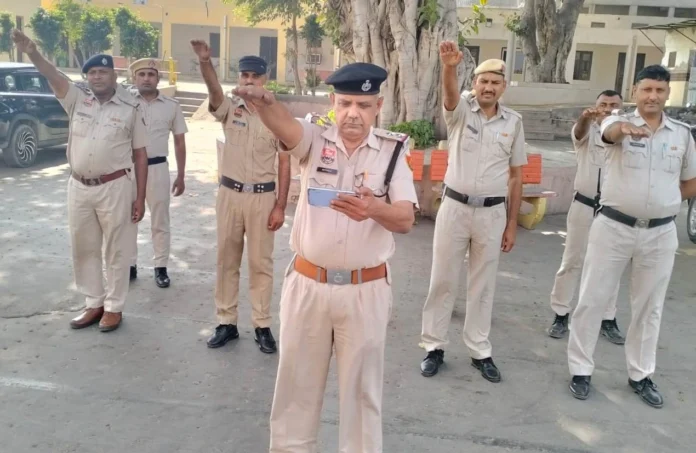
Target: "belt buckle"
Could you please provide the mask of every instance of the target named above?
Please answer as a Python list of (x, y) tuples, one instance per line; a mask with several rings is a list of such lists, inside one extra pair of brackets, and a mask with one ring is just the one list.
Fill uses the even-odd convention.
[(473, 207), (484, 207), (486, 198), (484, 197), (472, 197), (470, 196), (467, 201), (467, 204)]
[(649, 220), (645, 219), (637, 219), (634, 226), (637, 228), (648, 228), (649, 226)]
[(242, 192), (245, 193), (249, 193), (253, 192), (253, 184), (248, 184), (246, 183), (242, 185)]
[(99, 180), (95, 178), (83, 178), (83, 184), (87, 186), (95, 186), (99, 185)]
[(327, 269), (327, 283), (337, 285), (344, 285), (352, 283), (352, 271), (348, 270), (337, 270)]

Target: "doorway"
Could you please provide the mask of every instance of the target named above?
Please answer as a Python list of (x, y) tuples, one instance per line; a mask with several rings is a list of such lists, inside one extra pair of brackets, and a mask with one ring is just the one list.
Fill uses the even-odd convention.
[[(626, 53), (621, 51), (618, 55), (616, 76), (615, 83), (615, 92), (622, 93), (626, 61)], [(636, 59), (635, 68), (633, 82), (634, 84), (638, 73), (645, 67), (645, 61), (646, 53), (636, 53)]]
[(277, 64), (278, 42), (278, 37), (272, 37), (262, 36), (260, 39), (260, 45), (259, 56), (267, 62), (268, 72), (268, 80), (277, 80)]

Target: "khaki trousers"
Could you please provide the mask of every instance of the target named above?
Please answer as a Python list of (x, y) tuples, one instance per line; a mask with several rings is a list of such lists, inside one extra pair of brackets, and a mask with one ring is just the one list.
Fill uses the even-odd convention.
[(491, 207), (474, 208), (447, 197), (443, 197), (443, 202), (438, 212), (434, 233), (433, 260), (429, 291), (423, 310), (422, 333), (421, 337), (423, 345), (427, 351), (444, 348), (448, 343), (447, 334), (456, 297), (458, 292), (461, 268), (468, 251), (469, 254), (466, 311), (463, 333), (463, 340), (470, 352), (471, 358), (480, 359), (491, 357), (492, 347), (489, 340), (495, 285), (500, 253), (502, 237), (506, 224), (506, 210), (504, 204)]
[[(170, 246), (171, 242), (170, 233), (170, 215), (169, 211), (170, 203), (170, 177), (168, 164), (166, 162), (149, 166), (146, 190), (146, 202), (150, 212), (151, 222), (151, 234), (154, 252), (154, 267), (167, 267), (170, 253)], [(134, 242), (130, 264), (135, 267), (137, 260), (137, 223), (133, 239)]]
[[(567, 215), (567, 230), (565, 246), (561, 264), (556, 276), (550, 299), (551, 307), (557, 315), (564, 316), (571, 311), (571, 303), (574, 297), (581, 274), (587, 248), (588, 239), (591, 225), (594, 218), (594, 209), (574, 200)], [(619, 289), (619, 281), (610, 299), (602, 319), (607, 320), (613, 320), (616, 315), (616, 306)]]
[(568, 362), (571, 375), (592, 375), (594, 368), (593, 354), (598, 338), (602, 316), (627, 264), (631, 263), (630, 301), (632, 314), (626, 337), (625, 350), (629, 378), (637, 382), (653, 374), (655, 370), (656, 351), (663, 305), (671, 274), (678, 243), (675, 222), (651, 229), (633, 228), (607, 218), (600, 213), (594, 221), (590, 232), (587, 255), (585, 259), (580, 287), (579, 301), (571, 319), (568, 347)]
[[(132, 204), (135, 198), (133, 192), (132, 171), (128, 175), (98, 186), (86, 186), (69, 176), (68, 185), (68, 214), (75, 282), (78, 291), (85, 296), (87, 308), (103, 307), (108, 312), (122, 312), (127, 296), (129, 284), (128, 257), (129, 246), (128, 240), (134, 227), (131, 221)], [(102, 259), (102, 245), (104, 251), (103, 258), (106, 270), (106, 290), (103, 282)]]
[(280, 302), (280, 358), (270, 421), (271, 434), (270, 453), (317, 453), (317, 436), (328, 371), (333, 349), (336, 355), (339, 390), (339, 453), (382, 453), (382, 417), (381, 413), (385, 346), (387, 327), (391, 313), (392, 299), (390, 278), (354, 285), (333, 285), (317, 282), (295, 272), (293, 260), (287, 269)]
[(217, 230), (217, 270), (215, 294), (216, 313), (220, 324), (237, 324), (240, 269), (246, 235), (249, 270), (250, 296), (252, 308), (252, 321), (254, 329), (270, 327), (271, 322), (270, 305), (273, 287), (273, 264), (274, 232), (268, 229), (268, 219), (277, 199), (273, 192), (261, 193), (242, 193), (234, 191), (224, 186), (219, 186), (216, 208)]

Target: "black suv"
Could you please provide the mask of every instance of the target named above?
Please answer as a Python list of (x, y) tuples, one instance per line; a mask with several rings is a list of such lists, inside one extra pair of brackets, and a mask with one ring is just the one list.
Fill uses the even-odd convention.
[(0, 63), (0, 147), (5, 163), (13, 167), (28, 167), (33, 164), (40, 148), (67, 144), (69, 135), (69, 120), (67, 114), (57, 100), (45, 78), (31, 64), (15, 63)]

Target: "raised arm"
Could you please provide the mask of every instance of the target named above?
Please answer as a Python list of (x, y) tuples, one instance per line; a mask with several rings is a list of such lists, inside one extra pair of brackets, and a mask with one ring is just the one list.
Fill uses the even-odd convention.
[(603, 141), (610, 144), (615, 144), (621, 142), (626, 136), (630, 136), (636, 140), (642, 138), (650, 136), (650, 132), (644, 128), (636, 126), (631, 123), (616, 116), (610, 116), (602, 122), (601, 131)]
[(444, 107), (447, 111), (454, 111), (460, 100), (460, 95), (458, 83), (457, 68), (464, 56), (455, 43), (451, 41), (443, 41), (440, 45), (440, 56), (442, 64), (443, 101)]
[(48, 81), (53, 91), (57, 97), (61, 99), (65, 97), (70, 87), (70, 81), (62, 74), (57, 70), (55, 66), (44, 58), (38, 50), (36, 44), (22, 32), (16, 29), (12, 31), (11, 37), (18, 51), (27, 54), (29, 58), (37, 69)]
[(593, 108), (586, 108), (581, 114), (575, 125), (573, 131), (574, 141), (579, 143), (584, 141), (587, 138), (589, 131), (591, 123), (596, 120), (601, 113), (597, 109)]
[(222, 87), (218, 80), (216, 71), (211, 60), (211, 51), (207, 43), (202, 40), (191, 40), (191, 43), (193, 50), (199, 58), (200, 69), (209, 94), (209, 104), (211, 109), (215, 110), (220, 107), (224, 99), (224, 95)]

